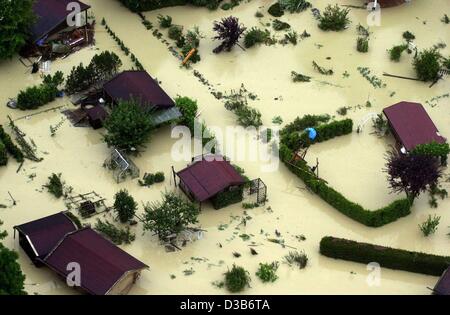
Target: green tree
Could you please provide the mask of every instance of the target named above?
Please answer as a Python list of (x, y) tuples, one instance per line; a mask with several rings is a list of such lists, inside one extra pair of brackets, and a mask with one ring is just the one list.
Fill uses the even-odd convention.
[[(17, 261), (18, 257), (17, 253), (7, 248), (0, 242), (0, 295), (23, 295), (28, 294), (24, 290), (24, 286), (25, 276), (22, 272), (20, 266)], [(0, 240), (4, 239), (8, 234), (4, 231), (0, 233)], [(0, 220), (0, 226), (4, 223)]]
[(440, 62), (441, 56), (439, 52), (436, 48), (430, 48), (432, 49), (425, 50), (420, 53), (414, 58), (413, 65), (416, 71), (418, 78), (424, 81), (432, 81), (436, 79), (438, 75), (440, 68)]
[(0, 59), (10, 58), (24, 46), (28, 38), (29, 30), (35, 20), (35, 18), (32, 7), (34, 0), (0, 0)]
[(198, 222), (197, 218), (200, 210), (196, 205), (184, 199), (172, 192), (165, 192), (163, 195), (163, 201), (151, 203), (145, 206), (144, 226), (144, 230), (148, 230), (156, 232), (160, 239), (164, 239), (171, 234), (177, 234), (184, 230), (188, 225), (197, 223)]
[(123, 223), (125, 223), (131, 220), (135, 214), (137, 208), (137, 204), (134, 199), (128, 192), (127, 190), (122, 190), (117, 193), (116, 192), (115, 199), (114, 208), (117, 213), (119, 220)]
[(109, 145), (128, 152), (136, 152), (148, 139), (153, 128), (153, 123), (150, 114), (144, 111), (135, 99), (130, 101), (121, 101), (118, 105), (114, 107), (111, 114), (105, 122), (105, 126), (107, 133), (104, 138), (105, 142)]
[(187, 97), (178, 97), (175, 99), (176, 105), (180, 110), (182, 114), (182, 118), (180, 120), (180, 124), (184, 125), (190, 129), (192, 136), (194, 133), (194, 127), (198, 109), (198, 105), (196, 100), (193, 100)]

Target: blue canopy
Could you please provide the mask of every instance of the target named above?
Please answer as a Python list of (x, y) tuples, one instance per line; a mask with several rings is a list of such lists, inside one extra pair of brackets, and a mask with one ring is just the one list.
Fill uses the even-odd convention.
[(311, 141), (315, 140), (315, 139), (317, 136), (317, 131), (313, 128), (306, 128), (305, 131), (308, 132), (308, 136)]

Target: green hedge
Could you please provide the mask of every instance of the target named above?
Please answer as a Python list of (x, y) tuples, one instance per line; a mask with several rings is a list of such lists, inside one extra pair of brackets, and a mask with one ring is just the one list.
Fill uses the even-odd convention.
[(4, 130), (2, 125), (0, 125), (0, 140), (4, 145), (9, 154), (11, 154), (18, 163), (20, 163), (24, 161), (24, 156), (22, 152), (19, 147), (16, 146), (13, 142), (11, 138)]
[(218, 193), (216, 196), (211, 199), (213, 206), (216, 210), (223, 208), (229, 205), (241, 202), (243, 199), (243, 186), (238, 186), (240, 187), (233, 187), (229, 190), (222, 192)]
[(119, 0), (122, 4), (131, 10), (135, 12), (149, 11), (164, 8), (166, 7), (179, 6), (190, 4), (197, 6), (206, 7), (211, 10), (217, 9), (219, 5), (222, 0)]
[(0, 166), (4, 166), (7, 165), (8, 160), (7, 151), (5, 146), (1, 140), (0, 141)]
[(379, 263), (381, 267), (418, 273), (436, 276), (441, 276), (444, 271), (450, 266), (450, 257), (446, 256), (440, 256), (380, 246), (327, 236), (323, 238), (320, 243), (320, 253), (325, 256), (333, 258), (347, 260), (367, 264), (373, 262)]
[(17, 97), (17, 105), (19, 109), (24, 110), (35, 109), (48, 103), (52, 102), (56, 97), (58, 93), (58, 86), (64, 82), (63, 72), (57, 71), (54, 76), (48, 75), (44, 77), (43, 83), (37, 86), (28, 87), (26, 90), (20, 91)]
[[(374, 211), (366, 209), (360, 205), (353, 202), (331, 187), (322, 179), (316, 177), (304, 160), (291, 161), (294, 156), (294, 150), (298, 147), (300, 143), (309, 146), (315, 143), (326, 141), (335, 137), (350, 134), (353, 128), (353, 121), (349, 119), (327, 123), (329, 119), (327, 116), (312, 116), (308, 115), (300, 119), (298, 117), (293, 123), (289, 124), (280, 132), (281, 136), (280, 151), (279, 149), (280, 158), (288, 168), (302, 180), (306, 186), (319, 196), (330, 205), (345, 215), (367, 226), (374, 227), (379, 227), (395, 221), (400, 218), (410, 214), (412, 203), (407, 199), (398, 200), (383, 208)], [(302, 132), (309, 126), (314, 127), (317, 132), (317, 136), (314, 142), (310, 141), (306, 132)]]
[(447, 163), (448, 156), (450, 153), (450, 144), (446, 143), (441, 144), (436, 142), (430, 142), (432, 143), (417, 145), (410, 153), (415, 154), (430, 155), (441, 159), (442, 164), (446, 165)]

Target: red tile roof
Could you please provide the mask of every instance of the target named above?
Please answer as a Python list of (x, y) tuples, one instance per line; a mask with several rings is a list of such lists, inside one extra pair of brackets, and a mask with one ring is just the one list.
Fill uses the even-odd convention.
[(115, 101), (123, 100), (127, 101), (133, 99), (139, 100), (142, 106), (147, 109), (152, 105), (159, 109), (166, 109), (175, 106), (174, 102), (151, 76), (145, 71), (124, 71), (105, 84), (104, 87), (105, 92)]
[(73, 221), (62, 212), (49, 216), (14, 227), (17, 230), (26, 236), (37, 257), (44, 258), (58, 243), (66, 234), (77, 230), (77, 228)]
[(434, 289), (434, 293), (440, 295), (450, 295), (450, 266), (444, 273), (437, 283)]
[(37, 41), (46, 35), (50, 33), (66, 20), (67, 16), (73, 11), (68, 10), (68, 4), (74, 2), (79, 4), (82, 12), (90, 8), (90, 6), (81, 2), (77, 0), (36, 0), (33, 5), (33, 12), (37, 15), (37, 19), (36, 23), (32, 27), (31, 32), (33, 41)]
[(384, 109), (383, 111), (387, 118), (394, 132), (398, 139), (408, 152), (418, 145), (430, 143), (434, 141), (440, 143), (445, 143), (446, 139), (439, 134), (438, 130), (422, 105), (418, 103), (406, 102), (401, 102)]
[(229, 161), (223, 160), (224, 158), (218, 155), (209, 155), (205, 159), (195, 162), (186, 168), (177, 173), (178, 176), (194, 196), (196, 200), (202, 202), (214, 196), (226, 188), (235, 185), (243, 184), (245, 182), (243, 178), (230, 163)]
[(72, 271), (67, 271), (68, 263), (75, 262), (80, 265), (81, 273), (81, 288), (90, 294), (97, 295), (105, 295), (127, 272), (141, 270), (149, 267), (148, 266), (127, 253), (90, 228), (86, 228), (67, 234), (53, 250), (43, 261), (49, 267), (55, 271), (61, 276), (66, 277)]

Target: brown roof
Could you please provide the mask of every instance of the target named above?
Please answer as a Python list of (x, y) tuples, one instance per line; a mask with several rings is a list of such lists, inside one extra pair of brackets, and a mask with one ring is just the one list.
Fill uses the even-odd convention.
[(202, 202), (214, 196), (223, 190), (231, 186), (242, 184), (245, 182), (243, 178), (229, 162), (219, 155), (208, 155), (200, 160), (195, 162), (186, 168), (178, 172), (177, 175), (194, 196), (196, 200)]
[(40, 219), (16, 226), (14, 228), (26, 236), (37, 257), (44, 258), (58, 243), (66, 234), (77, 230), (77, 227), (69, 217), (62, 212), (61, 212)]
[[(387, 7), (391, 7), (400, 5), (405, 3), (407, 1), (403, 0), (378, 0), (379, 5), (383, 8)], [(369, 1), (365, 0), (366, 5), (367, 4), (375, 1)]]
[(408, 152), (413, 149), (418, 145), (430, 143), (434, 141), (438, 143), (445, 143), (446, 139), (439, 134), (439, 131), (422, 105), (418, 103), (406, 102), (401, 102), (384, 109), (383, 111), (386, 116), (395, 135)]
[(43, 261), (49, 267), (65, 278), (71, 271), (67, 271), (68, 263), (75, 262), (80, 265), (81, 273), (81, 288), (90, 294), (97, 295), (104, 295), (128, 272), (141, 270), (149, 267), (148, 266), (127, 253), (99, 234), (90, 228), (84, 228), (66, 235)]
[(104, 85), (104, 90), (116, 103), (120, 100), (128, 101), (134, 99), (140, 102), (145, 110), (154, 106), (158, 109), (166, 109), (175, 106), (174, 102), (151, 76), (145, 71), (123, 71)]

